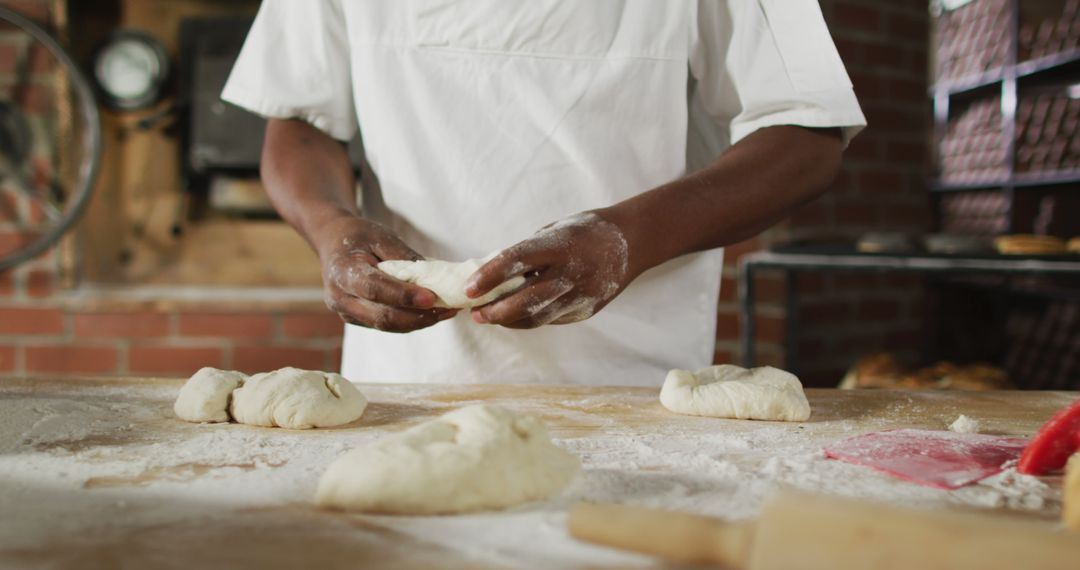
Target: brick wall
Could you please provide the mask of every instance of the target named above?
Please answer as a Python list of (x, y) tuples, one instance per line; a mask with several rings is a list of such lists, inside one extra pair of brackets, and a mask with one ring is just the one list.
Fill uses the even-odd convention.
[[(245, 309), (242, 305), (211, 309), (195, 307), (157, 309), (137, 303), (112, 302), (108, 309), (82, 307), (68, 299), (64, 286), (71, 276), (66, 274), (56, 248), (10, 271), (0, 272), (0, 376), (112, 375), (185, 376), (202, 366), (214, 366), (257, 372), (288, 365), (313, 369), (338, 370), (342, 324), (338, 317), (318, 305), (303, 308)], [(14, 76), (19, 42), (27, 42), (25, 34), (0, 25), (0, 93), (28, 110), (40, 143), (34, 152), (34, 169), (54, 168), (50, 131), (55, 119), (51, 57), (43, 50), (29, 52), (32, 72), (28, 86), (16, 89)], [(0, 254), (7, 253), (34, 235), (34, 221), (41, 221), (30, 200), (8, 187), (0, 190)], [(53, 0), (0, 0), (0, 5), (11, 7), (53, 29), (58, 19), (53, 17)]]
[[(812, 237), (855, 238), (868, 230), (926, 231), (930, 226), (930, 204), (926, 188), (930, 111), (927, 93), (929, 24), (927, 1), (823, 0), (819, 1), (870, 125), (847, 149), (842, 170), (827, 195), (797, 212), (789, 221), (753, 239), (728, 249), (718, 317), (717, 362), (737, 362), (740, 344), (736, 300), (737, 259), (741, 256), (784, 241)], [(800, 329), (800, 375), (808, 385), (835, 385), (849, 364), (863, 353), (881, 349), (897, 350), (914, 357), (921, 344), (923, 321), (922, 283), (919, 277), (891, 274), (805, 273), (798, 279)], [(784, 282), (782, 275), (767, 273), (757, 277), (758, 362), (784, 366)]]
[(144, 309), (118, 309), (89, 311), (67, 308), (57, 299), (48, 297), (31, 301), (20, 297), (17, 293), (0, 297), (0, 376), (107, 375), (186, 376), (203, 366), (214, 366), (253, 373), (286, 366), (335, 371), (339, 367), (342, 324), (337, 316), (320, 309), (298, 310), (229, 311), (193, 309), (160, 310)]

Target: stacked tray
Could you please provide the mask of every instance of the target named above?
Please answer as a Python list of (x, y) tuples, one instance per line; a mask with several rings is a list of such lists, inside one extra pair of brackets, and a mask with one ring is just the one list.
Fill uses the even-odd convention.
[(1029, 0), (1020, 4), (1020, 20), (1018, 28), (1018, 61), (1035, 59), (1075, 49), (1080, 46), (1080, 0), (1043, 0), (1035, 1)]
[(1008, 149), (1002, 123), (1000, 96), (973, 100), (957, 110), (950, 119), (941, 143), (940, 154), (940, 178), (947, 183), (967, 183), (1001, 179), (1007, 176)]
[(975, 0), (956, 9), (944, 12), (937, 19), (937, 26), (934, 40), (937, 57), (936, 77), (938, 81), (946, 81), (978, 74), (1005, 66), (1008, 54), (1008, 42), (1003, 40), (1003, 32), (1008, 29), (1010, 2), (1006, 0)]
[(1080, 99), (1070, 98), (1068, 88), (1062, 88), (1057, 91), (1022, 94), (1018, 103), (1016, 119), (1016, 172), (1053, 172), (1080, 168)]

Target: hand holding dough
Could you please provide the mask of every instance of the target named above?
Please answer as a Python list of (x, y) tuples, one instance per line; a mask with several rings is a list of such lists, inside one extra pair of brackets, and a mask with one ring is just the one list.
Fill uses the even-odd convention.
[(717, 365), (694, 372), (676, 369), (668, 373), (660, 394), (661, 403), (668, 409), (677, 413), (724, 418), (784, 421), (804, 421), (810, 417), (810, 407), (800, 382), (793, 374), (769, 366), (749, 369), (731, 365)]
[(347, 452), (332, 463), (319, 481), (316, 501), (319, 505), (360, 511), (417, 515), (454, 513), (503, 508), (547, 498), (561, 490), (573, 480), (580, 467), (578, 459), (552, 443), (543, 424), (536, 418), (517, 415), (500, 407), (477, 405), (459, 409), (369, 445)]
[(379, 263), (377, 268), (396, 279), (421, 286), (434, 292), (438, 298), (435, 306), (442, 308), (470, 308), (490, 303), (503, 295), (520, 287), (525, 281), (524, 276), (516, 276), (476, 299), (469, 298), (465, 293), (465, 284), (469, 277), (487, 261), (486, 259), (471, 259), (461, 262), (452, 262), (437, 260), (422, 260), (418, 261), (400, 260), (390, 260)]
[(314, 427), (329, 427), (348, 423), (361, 417), (368, 401), (353, 384), (338, 374), (287, 368), (248, 377), (243, 373), (206, 367), (200, 370), (182, 387), (173, 410), (182, 419), (192, 422), (227, 422), (231, 419), (244, 424), (295, 429), (306, 429)]

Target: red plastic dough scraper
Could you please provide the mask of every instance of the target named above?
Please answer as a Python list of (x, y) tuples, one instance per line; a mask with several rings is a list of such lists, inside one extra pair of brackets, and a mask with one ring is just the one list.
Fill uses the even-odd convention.
[(898, 429), (858, 435), (829, 445), (824, 450), (827, 457), (872, 468), (911, 482), (940, 489), (956, 489), (1000, 472), (1004, 464), (1019, 457), (1028, 442), (1025, 438), (1005, 437), (913, 429)]

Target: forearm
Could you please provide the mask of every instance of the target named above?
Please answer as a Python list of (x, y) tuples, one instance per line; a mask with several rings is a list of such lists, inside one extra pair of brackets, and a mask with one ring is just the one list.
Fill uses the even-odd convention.
[(683, 254), (720, 247), (741, 241), (759, 233), (788, 216), (793, 210), (820, 195), (832, 181), (839, 166), (842, 144), (838, 133), (833, 130), (814, 130), (792, 126), (779, 126), (760, 130), (740, 141), (709, 166), (702, 170), (598, 212), (603, 217), (623, 230), (630, 254), (629, 264), (634, 275)]
[(317, 252), (325, 241), (324, 236), (335, 220), (359, 216), (355, 195), (355, 176), (345, 146), (341, 143), (310, 125), (298, 120), (272, 119), (268, 122), (260, 169), (263, 183), (273, 204), (282, 217), (300, 233)]

